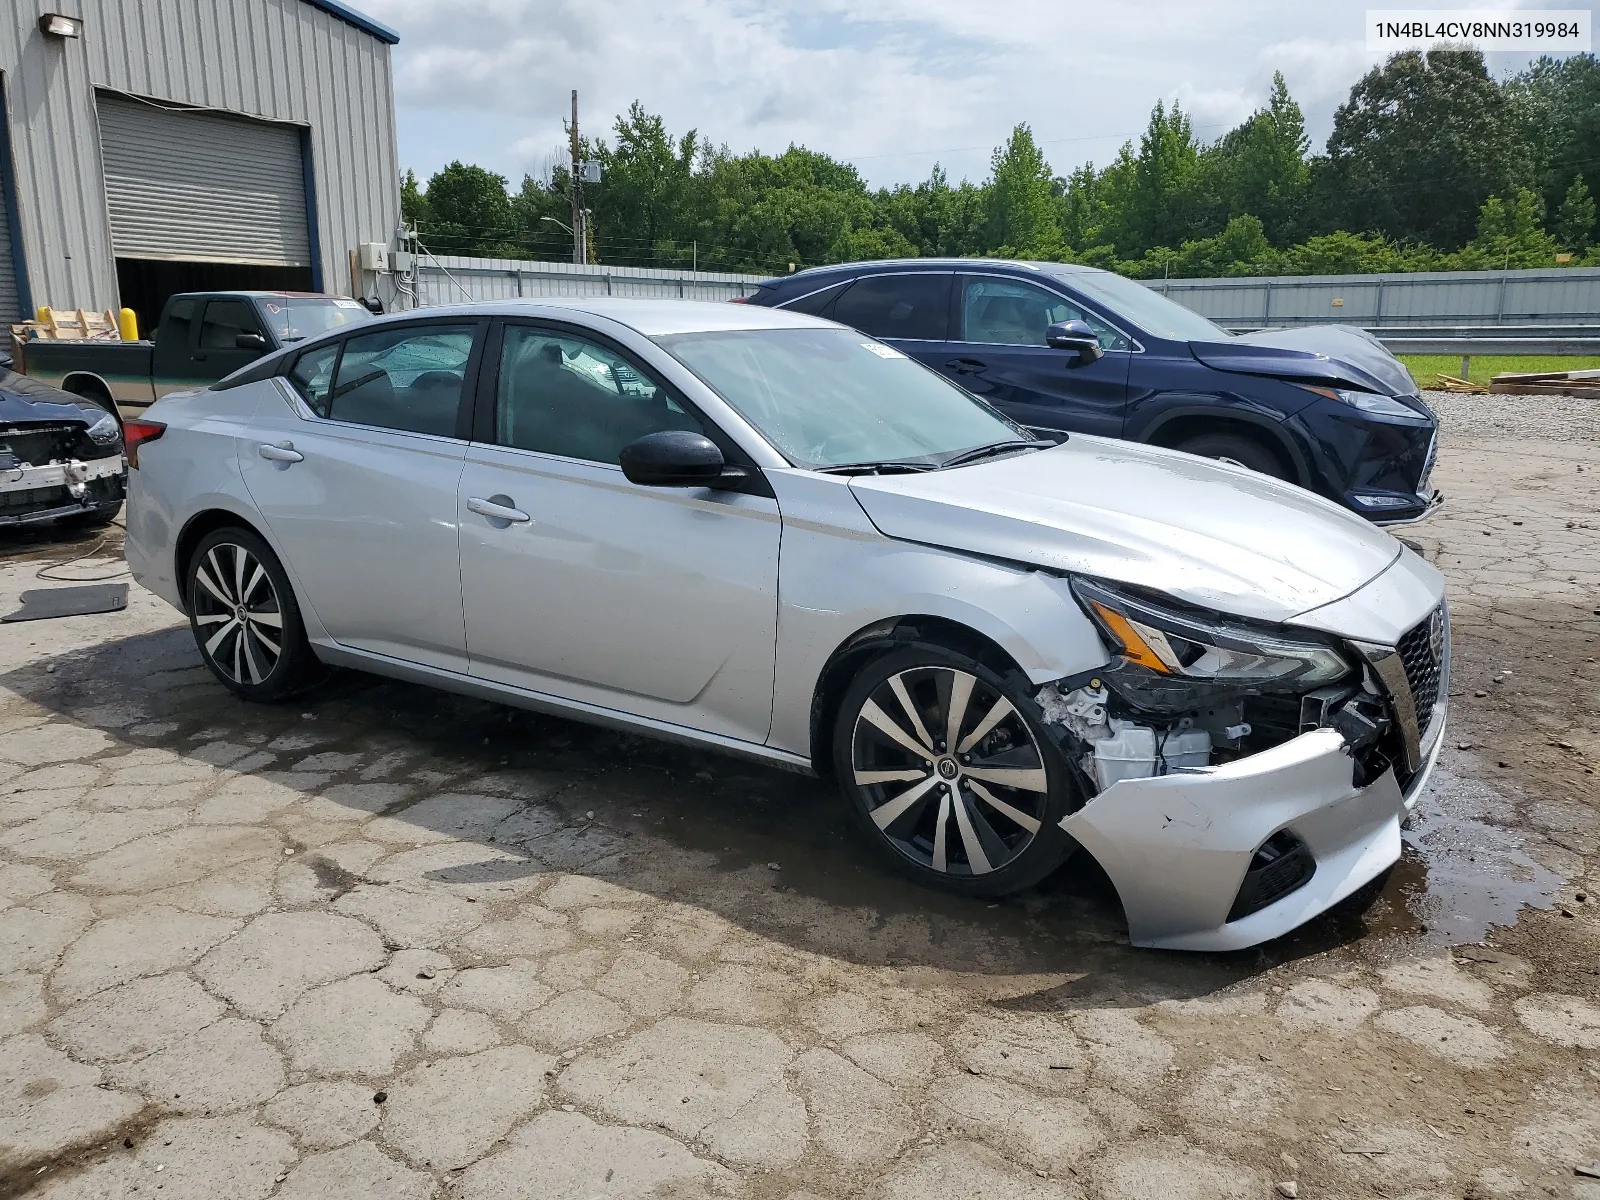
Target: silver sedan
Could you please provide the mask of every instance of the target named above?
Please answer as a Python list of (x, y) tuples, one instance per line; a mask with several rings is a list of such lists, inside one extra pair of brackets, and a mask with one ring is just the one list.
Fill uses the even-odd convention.
[(999, 895), (1035, 884), (1075, 854), (1092, 855), (1116, 885), (1136, 944), (1198, 949), (1245, 947), (1288, 931), (1385, 871), (1400, 855), (1400, 824), (1429, 774), (1444, 731), (1450, 637), (1440, 574), (1385, 533), (1321, 498), (1248, 471), (1165, 450), (1077, 435), (1060, 445), (1041, 443), (960, 388), (881, 343), (826, 321), (754, 306), (593, 299), (444, 307), (397, 315), (294, 346), (204, 390), (167, 396), (126, 427), (131, 476), (125, 551), (136, 578), (189, 616), (201, 655), (222, 686), (243, 700), (276, 701), (313, 686), (329, 666), (354, 668), (724, 751), (836, 779), (864, 833), (887, 861), (920, 881), (970, 895)]

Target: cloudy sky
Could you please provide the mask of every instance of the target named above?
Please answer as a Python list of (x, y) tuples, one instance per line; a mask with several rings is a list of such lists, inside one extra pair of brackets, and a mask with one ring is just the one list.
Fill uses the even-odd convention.
[[(872, 185), (919, 181), (939, 161), (953, 178), (984, 178), (991, 150), (1018, 121), (1029, 122), (1058, 174), (1088, 160), (1103, 163), (1142, 129), (1155, 99), (1179, 100), (1203, 139), (1217, 137), (1263, 102), (1274, 70), (1282, 70), (1319, 148), (1350, 85), (1377, 59), (1364, 49), (1365, 0), (1099, 0), (501, 0), (357, 0), (358, 6), (401, 32), (394, 60), (402, 165), (425, 177), (455, 158), (493, 168), (516, 182), (524, 172), (541, 173), (561, 150), (571, 87), (580, 89), (580, 125), (587, 134), (606, 129), (634, 98), (664, 117), (674, 134), (692, 128), (735, 149), (778, 151), (795, 142), (854, 162)], [(1492, 55), (1491, 66), (1501, 71), (1521, 64), (1512, 55)]]

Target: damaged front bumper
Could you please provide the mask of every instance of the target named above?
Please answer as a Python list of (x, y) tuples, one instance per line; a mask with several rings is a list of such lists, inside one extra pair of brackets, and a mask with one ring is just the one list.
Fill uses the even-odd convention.
[[(1440, 702), (1421, 741), (1421, 764), (1402, 791), (1392, 767), (1365, 787), (1355, 786), (1352, 756), (1342, 736), (1332, 728), (1317, 728), (1262, 752), (1222, 765), (1114, 783), (1061, 822), (1062, 828), (1093, 854), (1118, 889), (1135, 946), (1220, 952), (1246, 948), (1285, 934), (1351, 894), (1397, 862), (1401, 851), (1400, 825), (1431, 773), (1443, 741), (1447, 713)], [(1232, 918), (1255, 885), (1274, 868), (1261, 860), (1274, 850), (1293, 868), (1305, 864), (1310, 876), (1258, 909)]]
[(25, 464), (0, 466), (0, 526), (30, 524), (79, 515), (120, 505), (124, 497), (127, 468), (125, 459), (119, 454), (103, 458), (84, 460), (74, 459), (37, 466)]

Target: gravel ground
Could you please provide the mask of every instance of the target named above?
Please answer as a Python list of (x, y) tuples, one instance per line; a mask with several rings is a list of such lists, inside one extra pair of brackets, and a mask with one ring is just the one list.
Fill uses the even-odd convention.
[[(1087, 871), (995, 905), (936, 896), (881, 873), (818, 784), (728, 760), (349, 673), (285, 708), (235, 704), (204, 672), (182, 619), (136, 587), (125, 612), (0, 627), (0, 1197), (169, 1200), (735, 1198), (761, 1200), (1266, 1200), (1268, 1196), (1600, 1200), (1600, 1182), (1574, 1173), (1600, 1157), (1600, 793), (1600, 533), (1592, 483), (1600, 474), (1593, 419), (1575, 436), (1571, 401), (1443, 397), (1442, 511), (1407, 532), (1450, 577), (1457, 652), (1450, 742), (1400, 865), (1385, 882), (1280, 942), (1238, 955), (1192, 956), (1129, 949), (1115, 895)], [(0, 613), (56, 549), (32, 540), (0, 572)], [(99, 557), (64, 573), (115, 568)]]
[(1591, 444), (1600, 443), (1600, 401), (1567, 397), (1480, 395), (1427, 390), (1421, 394), (1439, 415), (1446, 440), (1502, 437), (1524, 439), (1551, 440), (1568, 443)]

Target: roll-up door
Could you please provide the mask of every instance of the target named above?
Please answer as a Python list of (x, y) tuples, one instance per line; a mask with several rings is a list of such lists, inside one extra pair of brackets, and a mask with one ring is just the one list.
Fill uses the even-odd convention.
[(301, 143), (299, 127), (169, 108), (103, 93), (97, 99), (107, 198), (116, 257), (302, 266), (311, 264)]
[(16, 264), (13, 257), (7, 196), (8, 164), (0, 163), (0, 348), (4, 348), (7, 336), (6, 331), (10, 325), (21, 320), (20, 299), (16, 282)]

